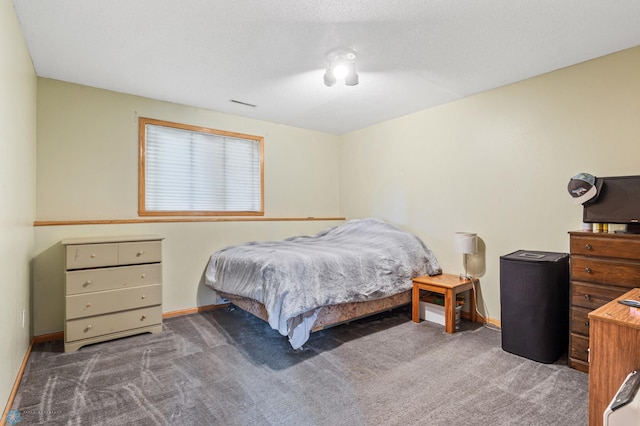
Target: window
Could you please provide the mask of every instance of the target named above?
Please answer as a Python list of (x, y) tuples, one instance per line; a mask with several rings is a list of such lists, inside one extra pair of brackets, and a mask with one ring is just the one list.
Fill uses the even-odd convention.
[(263, 138), (259, 137), (145, 118), (139, 118), (139, 215), (263, 215)]

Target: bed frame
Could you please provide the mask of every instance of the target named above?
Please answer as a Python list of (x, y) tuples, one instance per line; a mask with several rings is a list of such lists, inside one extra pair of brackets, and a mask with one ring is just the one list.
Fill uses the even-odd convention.
[[(322, 307), (312, 328), (312, 332), (319, 331), (337, 325), (393, 309), (411, 303), (411, 290), (408, 290), (385, 298), (368, 301), (358, 302), (352, 302)], [(252, 299), (223, 292), (218, 292), (220, 296), (224, 297), (233, 304), (265, 321), (268, 321), (268, 314), (263, 304), (257, 301)]]

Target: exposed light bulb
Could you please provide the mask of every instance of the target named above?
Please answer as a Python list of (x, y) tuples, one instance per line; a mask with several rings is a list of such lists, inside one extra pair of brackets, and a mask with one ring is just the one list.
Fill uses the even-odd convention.
[(336, 82), (336, 79), (334, 74), (332, 70), (328, 68), (324, 75), (324, 81), (325, 85), (329, 87), (333, 86)]
[(339, 64), (337, 65), (336, 65), (333, 71), (333, 73), (336, 79), (344, 79), (347, 75), (349, 70), (346, 64)]
[(358, 85), (359, 81), (359, 77), (355, 70), (352, 70), (345, 78), (345, 84), (348, 86), (353, 86)]

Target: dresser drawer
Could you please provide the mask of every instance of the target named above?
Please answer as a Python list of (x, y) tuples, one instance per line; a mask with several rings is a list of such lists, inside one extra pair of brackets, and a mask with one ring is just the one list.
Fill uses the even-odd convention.
[(75, 245), (70, 245), (66, 246), (66, 269), (69, 270), (118, 265), (118, 244), (97, 244)]
[(571, 303), (573, 306), (577, 306), (593, 310), (616, 298), (625, 293), (628, 289), (618, 287), (602, 286), (593, 284), (573, 282), (572, 280), (571, 285), (572, 289), (571, 294)]
[(118, 265), (127, 265), (147, 263), (157, 262), (161, 261), (161, 241), (148, 241), (146, 242), (134, 242), (120, 243), (118, 249)]
[(571, 313), (570, 332), (578, 334), (585, 336), (589, 336), (589, 324), (588, 313), (591, 312), (591, 309), (576, 307), (571, 307)]
[(602, 237), (596, 237), (587, 235), (583, 236), (578, 236), (572, 235), (570, 239), (570, 250), (572, 255), (579, 255), (599, 257), (605, 257), (634, 260), (638, 260), (640, 256), (640, 240), (628, 238)]
[(570, 357), (576, 359), (586, 362), (588, 362), (589, 337), (580, 336), (572, 333), (570, 341), (571, 341), (570, 349), (569, 354)]
[(162, 309), (160, 305), (150, 307), (120, 312), (85, 318), (70, 320), (66, 322), (65, 329), (65, 341), (70, 342), (114, 333), (122, 331), (135, 329), (161, 323), (162, 317)]
[(162, 300), (162, 284), (154, 284), (154, 285), (135, 287), (126, 289), (112, 290), (97, 292), (77, 294), (66, 297), (66, 319), (72, 319), (86, 317), (112, 312), (116, 312), (161, 304)]
[(582, 256), (571, 256), (571, 278), (575, 280), (591, 282), (602, 284), (613, 285), (632, 288), (637, 287), (640, 282), (640, 262), (636, 262), (586, 257)]
[(70, 270), (94, 268), (109, 266), (128, 265), (161, 262), (161, 241), (142, 241), (138, 242), (108, 243), (92, 244), (66, 245), (66, 269)]
[(158, 264), (107, 268), (103, 268), (94, 270), (84, 270), (70, 271), (66, 272), (66, 295), (133, 287), (145, 285), (162, 283), (162, 265)]

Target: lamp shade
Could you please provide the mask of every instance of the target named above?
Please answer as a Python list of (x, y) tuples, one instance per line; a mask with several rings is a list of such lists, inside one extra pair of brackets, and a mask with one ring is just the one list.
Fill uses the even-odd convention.
[(454, 242), (454, 249), (456, 253), (473, 254), (477, 252), (477, 233), (460, 232), (456, 232)]

